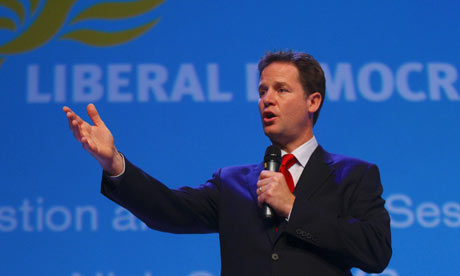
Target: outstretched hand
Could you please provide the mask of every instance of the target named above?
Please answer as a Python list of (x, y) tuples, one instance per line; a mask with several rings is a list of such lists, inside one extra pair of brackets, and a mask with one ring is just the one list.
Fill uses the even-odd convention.
[(68, 107), (64, 105), (63, 110), (66, 114), (69, 123), (69, 127), (72, 131), (75, 138), (82, 144), (83, 148), (91, 154), (100, 164), (103, 169), (110, 175), (119, 175), (123, 170), (124, 165), (123, 163), (123, 159), (118, 152), (114, 144), (114, 140), (112, 134), (100, 117), (95, 106), (92, 104), (87, 105), (87, 111), (90, 118), (94, 125), (91, 125), (82, 119)]

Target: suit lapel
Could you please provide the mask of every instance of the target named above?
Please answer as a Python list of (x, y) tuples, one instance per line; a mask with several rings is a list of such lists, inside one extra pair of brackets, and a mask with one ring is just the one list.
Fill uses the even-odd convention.
[(318, 145), (306, 165), (295, 188), (294, 193), (297, 197), (301, 195), (306, 197), (307, 199), (311, 197), (314, 193), (326, 180), (329, 176), (334, 170), (334, 169), (331, 165), (333, 161), (331, 159), (328, 153), (319, 145)]

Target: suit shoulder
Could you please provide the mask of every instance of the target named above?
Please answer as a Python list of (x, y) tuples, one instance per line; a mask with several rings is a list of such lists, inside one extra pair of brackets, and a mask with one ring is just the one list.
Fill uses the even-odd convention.
[(229, 175), (227, 174), (233, 175), (237, 174), (246, 175), (254, 171), (260, 170), (263, 168), (263, 164), (250, 164), (248, 165), (242, 165), (225, 167), (220, 169), (220, 173), (222, 174)]
[(359, 167), (363, 168), (363, 169), (371, 167), (376, 165), (367, 161), (358, 158), (332, 153), (328, 153), (329, 155), (329, 159), (333, 166), (340, 167), (355, 167), (353, 168)]
[(335, 178), (341, 180), (348, 179), (352, 179), (356, 180), (358, 179), (362, 179), (366, 176), (370, 177), (374, 180), (379, 180), (378, 183), (380, 183), (380, 173), (378, 168), (375, 164), (356, 158), (342, 155), (338, 154), (329, 154), (330, 158), (329, 161), (329, 165), (334, 171)]

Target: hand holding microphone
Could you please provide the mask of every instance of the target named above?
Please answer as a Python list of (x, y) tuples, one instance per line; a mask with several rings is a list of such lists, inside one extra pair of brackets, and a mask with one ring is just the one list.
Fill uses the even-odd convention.
[(282, 164), (281, 151), (278, 147), (272, 145), (272, 146), (267, 147), (264, 159), (264, 169), (259, 176), (257, 186), (258, 202), (264, 209), (264, 219), (271, 220), (277, 215), (287, 218), (294, 204), (295, 197), (288, 186), (285, 176), (279, 172), (281, 164)]

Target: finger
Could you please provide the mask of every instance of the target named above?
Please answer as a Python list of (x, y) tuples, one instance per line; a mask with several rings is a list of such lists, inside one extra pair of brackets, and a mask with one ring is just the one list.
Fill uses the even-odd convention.
[(90, 126), (89, 124), (84, 121), (77, 115), (76, 116), (75, 114), (74, 119), (72, 122), (72, 128), (77, 139), (78, 139), (80, 142), (82, 137), (88, 134), (87, 128), (91, 127)]
[(263, 179), (271, 177), (275, 174), (277, 173), (275, 172), (270, 171), (265, 170), (261, 171), (261, 172), (259, 176), (259, 179)]
[(256, 192), (257, 195), (261, 195), (263, 192), (263, 191), (262, 187), (257, 187)]
[(266, 193), (262, 193), (262, 194), (258, 196), (257, 200), (258, 202), (258, 204), (261, 208), (265, 203), (269, 203), (267, 201), (267, 197)]
[(82, 143), (83, 148), (87, 151), (91, 153), (92, 153), (96, 152), (96, 148), (93, 142), (86, 137), (82, 137), (81, 141)]
[(257, 199), (259, 207), (262, 207), (265, 202), (265, 199), (263, 195), (259, 195)]
[(74, 119), (78, 118), (80, 120), (82, 119), (78, 117), (78, 115), (68, 107), (64, 105), (63, 110), (66, 114), (66, 116), (70, 119)]
[(68, 114), (66, 113), (70, 112), (74, 112), (67, 106), (63, 106), (62, 111), (63, 109), (64, 113)]
[(81, 118), (72, 111), (69, 107), (65, 106), (64, 106), (62, 111), (66, 112), (66, 116), (68, 119), (69, 128), (70, 128), (74, 136), (77, 140), (81, 142), (82, 136), (82, 130), (80, 126), (85, 123)]
[(69, 128), (72, 130), (72, 121), (73, 119), (72, 112), (67, 112), (66, 114), (68, 121)]
[(74, 114), (74, 120), (75, 120), (79, 123), (77, 124), (82, 124), (87, 122), (85, 121), (79, 116), (75, 113)]
[(268, 184), (270, 180), (268, 179), (259, 179), (257, 183), (257, 188), (259, 188)]
[(74, 117), (74, 113), (69, 107), (65, 106), (64, 105), (63, 110), (65, 113), (68, 120), (69, 126), (72, 130), (72, 121)]
[(76, 114), (73, 122), (73, 126), (80, 136), (85, 136), (88, 132), (88, 128), (92, 127), (87, 123), (87, 122), (83, 120), (77, 115)]
[(94, 124), (95, 125), (99, 126), (104, 125), (104, 123), (100, 117), (96, 108), (94, 105), (95, 104), (89, 104), (87, 107), (87, 111), (90, 118)]
[(91, 135), (91, 129), (94, 128), (94, 127), (83, 121), (82, 123), (78, 123), (77, 125), (79, 133), (81, 137), (90, 137)]
[(72, 120), (71, 124), (71, 128), (75, 138), (79, 141), (81, 142), (82, 136), (79, 125), (77, 121), (78, 120)]
[(75, 121), (76, 121), (77, 124), (80, 124), (87, 123), (83, 120), (75, 113), (69, 108), (68, 107), (64, 107), (67, 111), (66, 115), (68, 118), (69, 123), (69, 127), (74, 131), (75, 131), (75, 123), (72, 122)]

